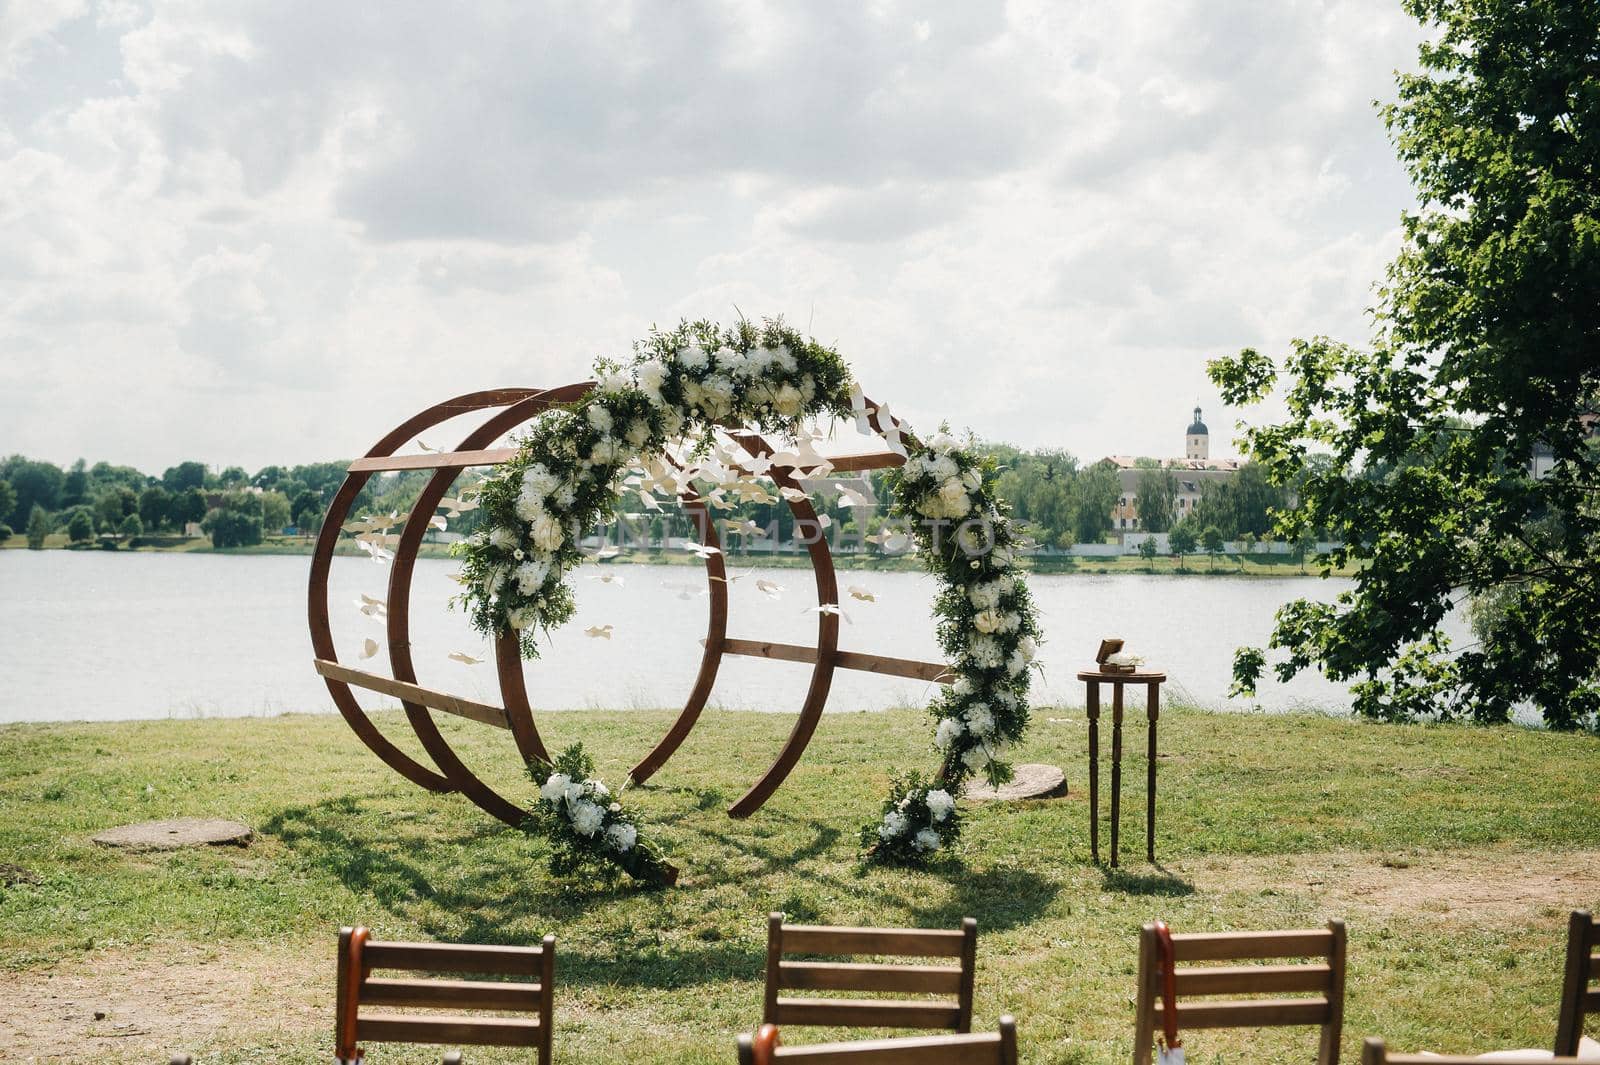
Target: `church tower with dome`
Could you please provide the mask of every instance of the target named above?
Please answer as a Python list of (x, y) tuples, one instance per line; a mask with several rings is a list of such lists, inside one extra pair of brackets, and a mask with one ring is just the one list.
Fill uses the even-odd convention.
[(1195, 406), (1193, 413), (1193, 420), (1186, 432), (1186, 458), (1190, 460), (1207, 460), (1209, 456), (1209, 435), (1208, 430), (1202, 419), (1201, 407)]

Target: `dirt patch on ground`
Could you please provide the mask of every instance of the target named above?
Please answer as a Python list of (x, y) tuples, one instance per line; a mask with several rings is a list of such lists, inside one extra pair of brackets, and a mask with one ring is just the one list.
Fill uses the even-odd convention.
[(172, 945), (101, 950), (42, 970), (0, 974), (0, 1045), (6, 1046), (5, 1060), (38, 1062), (102, 1060), (165, 1061), (170, 1054), (238, 1042), (259, 1043), (264, 1030), (304, 1031), (332, 1025), (332, 983), (326, 950), (311, 958), (250, 946), (209, 949)]
[(1335, 909), (1448, 915), (1457, 920), (1506, 921), (1541, 921), (1576, 908), (1591, 908), (1600, 902), (1600, 851), (1541, 851), (1488, 849), (1483, 850), (1385, 855), (1357, 852), (1331, 852), (1268, 857), (1237, 857), (1195, 860), (1178, 871), (1202, 891), (1276, 891), (1308, 894)]

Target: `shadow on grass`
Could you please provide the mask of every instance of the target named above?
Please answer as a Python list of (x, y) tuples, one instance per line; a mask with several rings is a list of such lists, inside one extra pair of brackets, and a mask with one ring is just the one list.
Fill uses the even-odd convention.
[(953, 863), (946, 867), (936, 867), (934, 871), (951, 885), (952, 895), (935, 906), (907, 906), (919, 925), (931, 927), (954, 927), (966, 916), (977, 918), (980, 933), (1003, 931), (1027, 924), (1039, 918), (1049, 907), (1061, 890), (1059, 884), (1030, 870), (1009, 866), (1000, 866), (973, 873)]
[(1101, 870), (1103, 885), (1106, 890), (1128, 895), (1158, 897), (1181, 897), (1196, 894), (1194, 885), (1157, 864), (1154, 872), (1131, 872), (1122, 868), (1105, 867)]

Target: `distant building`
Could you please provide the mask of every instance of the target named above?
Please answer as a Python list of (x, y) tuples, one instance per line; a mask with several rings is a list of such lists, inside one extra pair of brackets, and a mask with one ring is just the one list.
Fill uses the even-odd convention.
[(1185, 434), (1185, 457), (1152, 461), (1128, 456), (1109, 456), (1108, 460), (1117, 467), (1120, 485), (1119, 497), (1112, 511), (1112, 526), (1118, 532), (1142, 530), (1137, 509), (1137, 495), (1140, 479), (1148, 470), (1160, 468), (1171, 470), (1178, 485), (1174, 508), (1174, 520), (1181, 520), (1199, 503), (1205, 483), (1223, 481), (1235, 476), (1243, 463), (1234, 459), (1210, 459), (1209, 454), (1209, 431), (1202, 419), (1202, 409), (1197, 406)]

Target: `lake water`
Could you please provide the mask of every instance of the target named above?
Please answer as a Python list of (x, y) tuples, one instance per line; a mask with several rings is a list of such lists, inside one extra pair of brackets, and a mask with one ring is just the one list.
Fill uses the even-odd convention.
[[(9, 550), (0, 552), (0, 722), (251, 715), (334, 710), (324, 684), (312, 669), (305, 603), (309, 557), (152, 554)], [(1275, 607), (1294, 596), (1332, 597), (1344, 583), (1307, 577), (1282, 579), (1114, 575), (1033, 577), (1046, 638), (1037, 701), (1082, 705), (1082, 687), (1074, 678), (1104, 636), (1117, 636), (1169, 676), (1166, 699), (1225, 707), (1234, 647), (1265, 640)], [(706, 615), (703, 571), (693, 566), (611, 566), (626, 586), (592, 581), (596, 566), (577, 574), (578, 615), (525, 670), (536, 709), (679, 706), (698, 669)], [(413, 656), (421, 684), (484, 702), (501, 703), (488, 647), (446, 603), (455, 590), (452, 561), (419, 560), (415, 571), (412, 612)], [(938, 660), (929, 610), (933, 581), (921, 574), (842, 572), (839, 585), (868, 587), (878, 602), (843, 601), (852, 623), (841, 626), (841, 649)], [(729, 636), (810, 644), (817, 626), (810, 570), (744, 570), (731, 587)], [(355, 606), (359, 593), (383, 598), (389, 570), (361, 558), (337, 558), (333, 564), (330, 599), (339, 657), (346, 664), (387, 674), (385, 651), (365, 663), (358, 658), (365, 638), (383, 639), (383, 622), (363, 616)], [(793, 713), (802, 702), (810, 666), (727, 656), (710, 705)], [(841, 670), (834, 675), (830, 712), (923, 703), (930, 684)], [(1345, 709), (1344, 690), (1317, 675), (1303, 675), (1288, 686), (1268, 685), (1261, 702), (1271, 710), (1310, 706)], [(787, 591), (775, 601), (754, 588), (757, 575), (777, 580)], [(458, 650), (490, 661), (470, 667), (447, 658)], [(585, 627), (612, 624), (611, 640), (586, 637)], [(364, 706), (394, 704), (363, 692)]]

